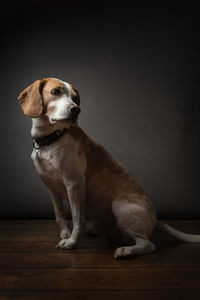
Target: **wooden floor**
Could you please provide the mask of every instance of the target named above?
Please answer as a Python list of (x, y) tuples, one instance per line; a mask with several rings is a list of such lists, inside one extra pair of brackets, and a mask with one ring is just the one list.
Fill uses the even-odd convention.
[[(174, 239), (159, 233), (154, 233), (153, 240), (158, 248), (155, 253), (137, 257), (131, 260), (114, 260), (113, 255), (115, 248), (109, 241), (98, 237), (83, 236), (78, 249), (65, 251), (54, 248), (59, 240), (58, 229), (54, 221), (49, 220), (9, 221), (1, 220), (0, 225), (0, 299), (91, 299), (95, 300), (116, 299), (132, 299), (136, 300), (151, 299), (193, 299), (200, 299), (200, 244), (179, 243)], [(168, 221), (168, 223), (188, 232), (200, 233), (200, 221)]]

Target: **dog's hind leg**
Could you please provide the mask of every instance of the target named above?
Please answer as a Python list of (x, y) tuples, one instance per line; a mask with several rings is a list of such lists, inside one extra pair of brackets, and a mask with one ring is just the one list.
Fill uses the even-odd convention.
[(65, 212), (63, 202), (63, 198), (62, 200), (59, 196), (49, 189), (48, 188), (50, 197), (51, 198), (54, 209), (56, 221), (59, 226), (61, 230), (60, 232), (60, 236), (62, 239), (70, 237), (72, 229), (71, 228), (68, 221), (66, 220), (65, 216)]
[(156, 247), (155, 246), (150, 240), (141, 238), (137, 238), (135, 237), (134, 239), (136, 243), (135, 245), (131, 246), (126, 246), (117, 248), (114, 254), (115, 259), (116, 258), (120, 258), (128, 256), (134, 256), (138, 255), (147, 254), (155, 251)]
[(134, 243), (130, 246), (124, 246), (116, 249), (114, 256), (116, 258), (120, 258), (128, 256), (128, 257), (132, 256), (145, 254), (149, 253), (154, 252), (156, 248), (154, 244), (149, 240), (149, 238), (153, 229), (153, 223), (149, 215), (146, 210), (145, 206), (125, 201), (114, 201), (112, 205), (112, 210), (115, 216), (117, 225), (124, 239), (130, 243)]

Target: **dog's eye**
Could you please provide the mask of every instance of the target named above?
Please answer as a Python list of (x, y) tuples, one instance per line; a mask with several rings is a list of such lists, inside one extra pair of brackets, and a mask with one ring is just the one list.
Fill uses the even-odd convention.
[(60, 95), (61, 91), (58, 89), (54, 89), (50, 91), (52, 92), (51, 93), (54, 95)]

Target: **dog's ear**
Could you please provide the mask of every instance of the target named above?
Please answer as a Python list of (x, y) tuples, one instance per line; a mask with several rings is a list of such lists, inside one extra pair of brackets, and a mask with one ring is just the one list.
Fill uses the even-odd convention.
[(45, 78), (41, 80), (37, 80), (32, 84), (25, 89), (25, 90), (21, 92), (18, 98), (19, 101), (22, 107), (24, 114), (32, 118), (36, 118), (42, 115), (44, 109), (43, 105), (42, 92), (44, 85), (46, 82)]

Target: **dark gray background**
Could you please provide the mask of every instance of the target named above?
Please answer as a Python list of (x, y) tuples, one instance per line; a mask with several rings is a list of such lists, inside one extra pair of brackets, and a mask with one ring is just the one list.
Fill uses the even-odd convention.
[(159, 217), (198, 218), (200, 214), (199, 175), (199, 85), (197, 81), (199, 70), (199, 54), (197, 44), (199, 37), (199, 17), (195, 11), (188, 8), (184, 10), (152, 9), (141, 7), (131, 7), (125, 2), (111, 5), (102, 2), (90, 4), (83, 1), (65, 2), (28, 1), (15, 4), (10, 1), (3, 5), (1, 16), (1, 148), (1, 218), (46, 218), (53, 217), (53, 210), (45, 187), (38, 177), (31, 160), (32, 142), (30, 135), (31, 122), (22, 112), (17, 100), (18, 93), (35, 80), (44, 77), (56, 77), (73, 83), (80, 92), (82, 109), (79, 124), (86, 132), (104, 146), (133, 172), (157, 208)]

